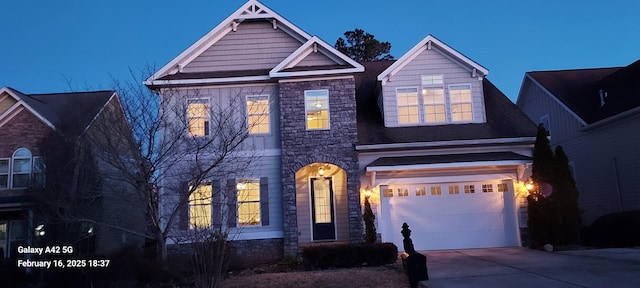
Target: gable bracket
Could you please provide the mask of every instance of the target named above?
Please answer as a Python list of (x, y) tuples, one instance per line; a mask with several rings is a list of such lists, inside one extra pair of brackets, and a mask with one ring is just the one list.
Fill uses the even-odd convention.
[(277, 20), (275, 19), (272, 20), (273, 29), (276, 30), (277, 30), (278, 26), (277, 24)]
[(238, 28), (239, 24), (237, 21), (234, 21), (230, 24), (232, 24), (232, 31), (235, 32), (237, 31), (237, 26)]

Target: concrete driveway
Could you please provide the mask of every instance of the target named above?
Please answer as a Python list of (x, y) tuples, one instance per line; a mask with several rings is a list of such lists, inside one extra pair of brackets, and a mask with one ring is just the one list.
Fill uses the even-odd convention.
[(430, 280), (421, 282), (422, 287), (434, 288), (479, 287), (491, 287), (495, 288), (506, 287), (531, 288), (550, 287), (592, 287), (596, 288), (631, 287), (640, 287), (640, 249), (626, 248), (582, 250), (555, 252), (548, 252), (533, 250), (526, 248), (516, 247), (512, 248), (500, 248), (436, 251), (426, 251), (429, 274)]

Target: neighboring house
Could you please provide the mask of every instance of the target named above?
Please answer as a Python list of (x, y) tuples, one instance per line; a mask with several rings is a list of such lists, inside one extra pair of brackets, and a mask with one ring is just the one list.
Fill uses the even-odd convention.
[(552, 147), (561, 145), (568, 156), (579, 191), (579, 204), (583, 212), (583, 221), (587, 225), (601, 215), (614, 212), (640, 209), (640, 149), (640, 95), (640, 60), (624, 67), (529, 72), (525, 75), (516, 104), (536, 123), (542, 124), (547, 130)]
[[(196, 114), (196, 106), (210, 107), (240, 98), (247, 121), (259, 119), (250, 130), (245, 150), (259, 150), (262, 156), (253, 164), (252, 175), (228, 175), (222, 179), (208, 179), (204, 191), (227, 191), (240, 195), (254, 193), (252, 211), (260, 211), (256, 218), (246, 219), (248, 205), (237, 198), (225, 209), (216, 201), (190, 203), (188, 213), (181, 213), (178, 227), (184, 231), (203, 223), (193, 206), (209, 205), (212, 219), (222, 213), (228, 216), (227, 228), (234, 237), (236, 246), (251, 251), (253, 256), (296, 256), (302, 247), (324, 243), (361, 243), (363, 235), (361, 204), (366, 186), (383, 195), (375, 206), (381, 238), (402, 247), (400, 232), (402, 222), (410, 223), (417, 249), (467, 248), (519, 245), (519, 205), (522, 199), (515, 196), (524, 179), (536, 131), (535, 126), (496, 88), (486, 79), (487, 70), (430, 35), (397, 62), (356, 63), (317, 37), (308, 34), (259, 2), (250, 0), (207, 34), (149, 78), (144, 84), (164, 97), (170, 97), (183, 109), (190, 127), (184, 133), (193, 137), (208, 137), (211, 114), (203, 110)], [(172, 208), (160, 198), (161, 211)], [(269, 108), (252, 109), (256, 103)], [(210, 226), (213, 220), (203, 219)]]
[[(74, 210), (64, 200), (82, 198), (88, 186), (68, 190), (58, 188), (82, 173), (61, 175), (61, 179), (50, 178), (53, 172), (65, 172), (69, 164), (80, 155), (68, 154), (68, 163), (51, 163), (54, 154), (68, 152), (70, 147), (56, 146), (56, 139), (65, 139), (73, 143), (84, 143), (96, 129), (97, 123), (104, 122), (107, 116), (122, 112), (116, 92), (110, 91), (47, 94), (25, 94), (4, 86), (0, 91), (0, 258), (25, 257), (17, 255), (17, 245), (73, 245), (76, 252), (99, 253), (108, 253), (127, 246), (142, 246), (144, 239), (124, 232), (145, 227), (145, 220), (143, 206), (137, 206), (130, 188), (111, 179), (101, 178), (95, 181), (92, 187), (100, 187), (87, 207), (94, 221), (112, 227), (123, 227), (121, 230), (104, 227), (98, 224), (86, 223), (80, 235), (67, 235), (77, 243), (58, 243), (50, 238), (61, 227), (67, 226), (76, 219), (66, 214), (59, 218), (67, 223), (52, 223), (49, 213), (45, 216), (44, 211), (55, 210), (61, 213)], [(97, 170), (103, 171), (107, 166), (93, 162)], [(97, 153), (96, 144), (90, 147)], [(88, 174), (86, 179), (98, 176)], [(108, 122), (113, 127), (118, 123)], [(84, 216), (75, 213), (73, 217)], [(84, 171), (95, 171), (91, 168)]]

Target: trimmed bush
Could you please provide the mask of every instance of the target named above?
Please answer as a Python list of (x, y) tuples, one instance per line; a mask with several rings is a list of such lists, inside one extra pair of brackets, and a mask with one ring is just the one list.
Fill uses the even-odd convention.
[(640, 246), (640, 215), (640, 210), (631, 211), (615, 213), (604, 215), (595, 220), (587, 230), (585, 234), (586, 238), (585, 244), (597, 247), (635, 247)]
[(312, 246), (304, 248), (302, 252), (303, 263), (307, 268), (316, 269), (341, 268), (357, 267), (362, 265), (377, 266), (394, 263), (397, 261), (398, 249), (393, 243), (363, 243), (361, 244), (347, 244), (325, 245)]

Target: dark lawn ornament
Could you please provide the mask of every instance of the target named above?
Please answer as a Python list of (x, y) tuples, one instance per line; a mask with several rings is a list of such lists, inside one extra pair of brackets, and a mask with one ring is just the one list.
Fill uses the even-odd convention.
[(403, 223), (401, 232), (404, 238), (403, 241), (404, 251), (401, 255), (403, 266), (404, 271), (407, 275), (409, 279), (410, 284), (412, 288), (416, 288), (419, 282), (419, 281), (428, 280), (427, 260), (425, 256), (421, 254), (416, 252), (411, 237), (411, 231), (407, 223)]

